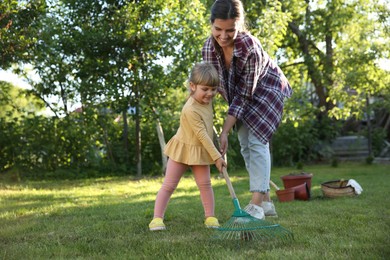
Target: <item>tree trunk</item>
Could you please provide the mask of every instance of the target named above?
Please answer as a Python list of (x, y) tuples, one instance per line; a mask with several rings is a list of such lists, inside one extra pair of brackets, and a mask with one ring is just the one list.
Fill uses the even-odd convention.
[(371, 122), (371, 118), (370, 111), (371, 111), (369, 107), (369, 96), (370, 95), (366, 94), (366, 104), (367, 122), (367, 130), (368, 148), (369, 156), (373, 156), (372, 149), (372, 136), (371, 132), (372, 132)]
[(304, 56), (304, 62), (308, 69), (308, 73), (311, 80), (315, 88), (318, 98), (319, 102), (318, 107), (327, 107), (325, 88), (323, 84), (321, 73), (312, 56), (310, 52), (310, 46), (313, 45), (307, 38), (307, 37), (298, 27), (294, 22), (290, 22), (289, 27), (292, 31), (298, 38), (299, 44)]
[(123, 125), (123, 137), (122, 135), (123, 140), (124, 158), (126, 166), (127, 167), (129, 160), (129, 152), (128, 148), (129, 144), (128, 137), (128, 126), (127, 113), (127, 109), (125, 109), (122, 111)]
[(139, 95), (139, 91), (138, 86), (135, 92), (135, 99), (137, 103), (136, 106), (135, 120), (136, 122), (136, 152), (137, 172), (137, 177), (141, 177), (142, 175), (142, 158), (141, 151), (142, 153), (141, 144), (141, 135), (140, 118), (140, 114)]

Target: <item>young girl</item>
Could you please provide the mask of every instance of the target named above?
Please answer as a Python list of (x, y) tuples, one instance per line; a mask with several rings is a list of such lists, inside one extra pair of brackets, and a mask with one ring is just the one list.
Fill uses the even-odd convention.
[(177, 132), (167, 144), (164, 152), (169, 157), (164, 181), (157, 195), (154, 210), (154, 217), (149, 226), (150, 231), (165, 230), (165, 225), (163, 222), (164, 214), (171, 196), (176, 188), (181, 178), (188, 168), (191, 168), (197, 185), (199, 189), (205, 215), (205, 226), (211, 228), (219, 228), (219, 221), (214, 216), (214, 195), (210, 179), (210, 164), (215, 163), (219, 171), (222, 171), (222, 167), (226, 167), (226, 163), (222, 158), (220, 153), (216, 148), (212, 140), (213, 134), (213, 121), (212, 100), (216, 93), (219, 82), (218, 71), (209, 63), (197, 63), (193, 68), (190, 75), (189, 82), (190, 95), (182, 110), (180, 120), (180, 126)]

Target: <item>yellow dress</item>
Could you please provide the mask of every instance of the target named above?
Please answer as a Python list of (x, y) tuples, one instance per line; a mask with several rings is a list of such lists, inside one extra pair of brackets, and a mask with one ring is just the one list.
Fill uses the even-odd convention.
[(164, 150), (165, 155), (174, 161), (189, 165), (205, 165), (214, 164), (217, 159), (221, 157), (221, 155), (215, 146), (212, 140), (213, 138), (213, 116), (212, 103), (206, 104), (201, 104), (190, 96), (183, 108), (181, 112), (180, 121), (180, 126), (175, 135), (168, 142)]

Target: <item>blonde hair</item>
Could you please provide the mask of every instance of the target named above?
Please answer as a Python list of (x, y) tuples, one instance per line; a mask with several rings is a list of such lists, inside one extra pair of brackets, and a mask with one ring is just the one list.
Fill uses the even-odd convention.
[(192, 82), (193, 84), (198, 85), (202, 85), (209, 86), (217, 88), (219, 85), (219, 76), (218, 72), (214, 66), (211, 63), (207, 62), (202, 62), (200, 63), (196, 63), (192, 69), (188, 80), (188, 83)]

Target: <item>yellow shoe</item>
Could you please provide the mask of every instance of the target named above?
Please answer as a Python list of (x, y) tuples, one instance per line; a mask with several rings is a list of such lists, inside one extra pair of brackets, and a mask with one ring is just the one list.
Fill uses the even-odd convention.
[(219, 228), (220, 226), (220, 225), (217, 218), (213, 217), (207, 217), (204, 223), (207, 228)]
[(166, 228), (162, 218), (155, 218), (150, 222), (149, 226), (149, 230), (152, 231), (165, 230)]

